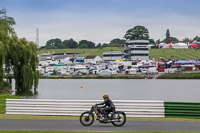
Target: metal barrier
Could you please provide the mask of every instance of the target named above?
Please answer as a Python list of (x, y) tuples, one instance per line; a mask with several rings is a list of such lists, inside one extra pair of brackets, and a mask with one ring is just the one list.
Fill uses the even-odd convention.
[[(12, 114), (33, 115), (56, 115), (75, 116), (79, 116), (82, 112), (90, 110), (91, 106), (97, 103), (104, 102), (101, 100), (55, 100), (35, 99), (6, 99), (6, 114)], [(164, 105), (164, 101), (153, 101), (133, 100), (112, 100), (116, 107), (116, 110), (120, 111), (124, 111), (126, 113), (127, 117), (165, 117)]]
[(192, 102), (165, 102), (165, 117), (172, 117), (187, 118), (200, 118), (200, 103)]

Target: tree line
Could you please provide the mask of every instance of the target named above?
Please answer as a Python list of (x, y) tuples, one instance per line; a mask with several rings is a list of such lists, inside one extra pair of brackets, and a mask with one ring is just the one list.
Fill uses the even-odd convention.
[[(41, 49), (55, 49), (74, 48), (94, 48), (111, 47), (122, 47), (125, 42), (125, 40), (149, 40), (149, 44), (157, 45), (161, 43), (169, 43), (173, 41), (180, 41), (180, 40), (175, 37), (170, 36), (170, 32), (168, 28), (166, 31), (166, 36), (164, 40), (161, 40), (159, 39), (155, 41), (155, 40), (150, 38), (149, 36), (149, 32), (147, 28), (143, 26), (138, 25), (128, 30), (124, 36), (124, 39), (116, 38), (110, 41), (110, 43), (106, 43), (100, 44), (102, 43), (95, 44), (94, 42), (86, 40), (82, 40), (78, 42), (77, 42), (71, 38), (72, 39), (62, 41), (58, 38), (54, 39), (51, 39), (46, 42), (46, 46), (41, 47)], [(189, 42), (198, 41), (196, 42), (200, 41), (200, 37), (197, 36), (192, 39), (190, 39), (187, 37), (185, 37), (182, 41)]]
[(22, 95), (26, 94), (27, 95), (32, 94), (31, 90), (33, 86), (35, 91), (38, 85), (39, 73), (36, 69), (38, 66), (37, 47), (35, 43), (27, 41), (25, 38), (19, 39), (16, 34), (13, 27), (15, 24), (14, 18), (6, 16), (6, 10), (4, 9), (0, 9), (0, 93), (6, 88), (7, 88), (11, 89), (12, 80), (11, 72), (13, 72), (13, 77), (15, 80), (15, 86), (16, 94)]
[(193, 41), (199, 42), (200, 41), (200, 37), (196, 36), (192, 39), (190, 39), (187, 37), (186, 37), (182, 40), (180, 40), (175, 37), (170, 36), (170, 32), (169, 29), (167, 29), (166, 34), (166, 36), (164, 40), (162, 41), (160, 41), (160, 39), (155, 42), (155, 44), (165, 43), (169, 44), (168, 43), (175, 41), (176, 42), (180, 41), (187, 42), (195, 42)]
[(94, 48), (111, 47), (120, 47), (126, 42), (124, 41), (126, 40), (117, 38), (112, 40), (111, 41), (111, 42), (107, 44), (107, 43), (100, 44), (102, 43), (95, 44), (94, 42), (86, 40), (82, 40), (78, 42), (77, 42), (71, 38), (68, 40), (66, 40), (62, 41), (61, 39), (57, 38), (53, 39), (51, 39), (46, 42), (46, 45), (41, 47), (41, 49), (57, 49), (74, 48), (81, 48), (85, 49), (90, 48), (88, 49)]

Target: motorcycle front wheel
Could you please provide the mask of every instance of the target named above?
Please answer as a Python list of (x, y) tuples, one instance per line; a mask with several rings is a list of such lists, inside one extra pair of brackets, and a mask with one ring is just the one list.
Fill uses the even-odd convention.
[(112, 124), (115, 126), (120, 127), (118, 126), (123, 126), (126, 122), (126, 114), (124, 112), (116, 111), (118, 112), (114, 112), (112, 116)]
[(80, 123), (85, 126), (89, 126), (93, 124), (94, 120), (94, 116), (92, 112), (91, 114), (88, 110), (87, 112), (83, 112), (80, 117)]

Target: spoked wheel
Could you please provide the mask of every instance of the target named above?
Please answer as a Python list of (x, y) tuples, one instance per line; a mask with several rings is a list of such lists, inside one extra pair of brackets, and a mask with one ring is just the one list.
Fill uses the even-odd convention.
[(85, 126), (91, 126), (89, 125), (93, 124), (94, 120), (94, 115), (92, 113), (88, 112), (85, 112), (81, 114), (80, 119), (80, 123)]
[(126, 114), (123, 112), (114, 112), (112, 116), (113, 120), (112, 119), (112, 124), (115, 126), (119, 126), (117, 127), (122, 126), (126, 123)]

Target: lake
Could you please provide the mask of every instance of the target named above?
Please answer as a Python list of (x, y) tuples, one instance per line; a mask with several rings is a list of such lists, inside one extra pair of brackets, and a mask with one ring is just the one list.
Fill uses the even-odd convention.
[(40, 79), (38, 89), (38, 95), (33, 98), (40, 99), (49, 99), (72, 100), (101, 100), (104, 94), (108, 94), (112, 100), (156, 100), (188, 102), (200, 102), (200, 88), (199, 86), (200, 80), (162, 80), (140, 79), (60, 79), (62, 80), (54, 79)]

